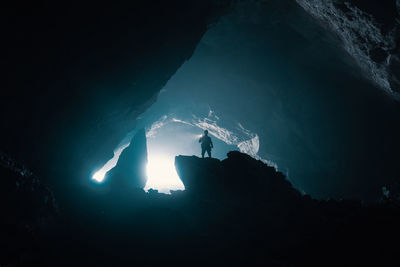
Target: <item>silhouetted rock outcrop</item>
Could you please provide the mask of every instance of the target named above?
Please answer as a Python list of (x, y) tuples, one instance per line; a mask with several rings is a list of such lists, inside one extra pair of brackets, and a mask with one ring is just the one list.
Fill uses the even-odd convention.
[[(219, 247), (219, 255), (215, 258), (218, 263), (235, 262), (245, 265), (304, 266), (382, 265), (393, 266), (400, 263), (398, 242), (400, 235), (398, 224), (400, 220), (400, 210), (389, 204), (364, 206), (358, 201), (322, 201), (313, 199), (309, 196), (300, 194), (281, 173), (261, 162), (239, 152), (228, 152), (228, 158), (221, 161), (214, 159), (201, 159), (196, 157), (178, 156), (175, 162), (177, 170), (186, 188), (187, 197), (191, 199), (191, 215), (198, 224), (195, 228), (203, 235), (208, 235), (203, 246), (211, 248)], [(207, 225), (206, 231), (202, 226)]]
[(265, 202), (270, 201), (296, 201), (302, 198), (300, 194), (290, 183), (281, 172), (276, 171), (274, 167), (270, 167), (264, 163), (238, 151), (232, 151), (227, 154), (228, 158), (221, 161), (217, 159), (201, 159), (197, 157), (177, 156), (175, 162), (176, 168), (186, 188), (187, 194), (197, 195), (197, 196), (235, 202), (237, 201), (244, 202), (261, 201)]
[(114, 188), (115, 191), (117, 188), (124, 189), (140, 188), (141, 189), (145, 187), (147, 179), (146, 173), (147, 157), (147, 145), (146, 141), (145, 130), (141, 128), (132, 139), (129, 146), (122, 152), (119, 158), (117, 165), (107, 174), (107, 178)]

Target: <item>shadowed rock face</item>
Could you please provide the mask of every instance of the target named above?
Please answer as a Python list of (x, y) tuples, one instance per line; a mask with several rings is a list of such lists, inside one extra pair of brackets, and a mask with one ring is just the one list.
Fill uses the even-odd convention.
[(187, 194), (194, 195), (211, 200), (228, 201), (232, 202), (275, 201), (296, 201), (302, 198), (300, 194), (286, 179), (282, 173), (276, 171), (274, 167), (271, 167), (245, 154), (235, 151), (227, 153), (228, 158), (221, 161), (217, 159), (203, 159), (193, 156), (192, 157), (180, 156), (176, 157), (175, 162), (176, 168), (186, 188)]
[(399, 45), (400, 37), (399, 14), (399, 1), (395, 0), (376, 1), (344, 0), (335, 1), (329, 0), (296, 0), (304, 9), (334, 31), (342, 41), (345, 49), (355, 60), (365, 72), (367, 76), (388, 93), (394, 96), (395, 98), (400, 99), (400, 57)]
[[(112, 180), (115, 185), (104, 191), (85, 187), (92, 170), (103, 161), (125, 134), (135, 126), (135, 120), (155, 99), (155, 95), (182, 64), (189, 58), (208, 26), (226, 12), (230, 1), (134, 1), (127, 5), (120, 4), (63, 6), (53, 3), (37, 3), (32, 7), (22, 9), (17, 6), (1, 9), (1, 18), (5, 25), (1, 43), (3, 54), (1, 60), (2, 89), (0, 99), (2, 150), (7, 151), (36, 170), (41, 179), (5, 156), (1, 171), (1, 248), (0, 265), (72, 266), (83, 265), (146, 265), (172, 263), (186, 266), (194, 262), (206, 265), (257, 265), (297, 266), (301, 265), (332, 266), (354, 265), (399, 266), (399, 209), (391, 202), (370, 206), (348, 201), (316, 201), (295, 191), (281, 173), (243, 154), (231, 152), (226, 160), (201, 160), (195, 157), (178, 157), (176, 165), (187, 190), (169, 196), (135, 190), (128, 194), (121, 194), (122, 188), (128, 193), (124, 178)], [(397, 13), (393, 8), (393, 1), (385, 2), (392, 11), (383, 17), (379, 16), (379, 2), (371, 7), (362, 1), (350, 1), (352, 5), (334, 5), (333, 16), (324, 9), (329, 1), (298, 1), (302, 3), (322, 3), (305, 10), (316, 16), (327, 14), (332, 27), (340, 28), (345, 47), (376, 83), (389, 92), (398, 92), (398, 47), (395, 26)], [(141, 165), (144, 155), (133, 147), (123, 156), (120, 175), (129, 177), (124, 170)], [(54, 212), (54, 197), (41, 181), (49, 181), (61, 205), (61, 213), (49, 228), (47, 222)], [(369, 25), (371, 30), (360, 36), (359, 25)], [(390, 120), (383, 120), (384, 129), (393, 131)], [(369, 16), (358, 13), (357, 9), (373, 16), (377, 11), (376, 24)], [(372, 118), (380, 121), (386, 116), (383, 111)], [(366, 166), (366, 174), (375, 173)], [(365, 166), (364, 157), (357, 163)], [(131, 152), (136, 155), (135, 160), (130, 159)], [(385, 164), (375, 170), (385, 170)], [(361, 132), (354, 136), (364, 138)], [(381, 141), (372, 144), (381, 147)], [(371, 105), (377, 101), (371, 97)]]
[(15, 260), (15, 258), (24, 257), (25, 253), (30, 253), (35, 246), (35, 237), (47, 230), (54, 220), (58, 210), (55, 199), (52, 192), (43, 184), (40, 178), (35, 175), (29, 170), (4, 153), (0, 153), (0, 245), (1, 255), (0, 260), (0, 264)]
[[(196, 208), (192, 212), (199, 224), (211, 226), (202, 232), (209, 234), (206, 246), (215, 246), (221, 249), (216, 259), (220, 264), (229, 261), (256, 265), (261, 264), (277, 266), (334, 266), (350, 264), (360, 264), (368, 266), (372, 264), (381, 264), (381, 260), (390, 266), (397, 264), (400, 260), (393, 252), (398, 251), (396, 240), (400, 235), (395, 222), (399, 222), (400, 209), (393, 202), (384, 204), (365, 206), (356, 201), (323, 201), (313, 200), (309, 196), (300, 194), (281, 173), (263, 163), (237, 151), (227, 153), (228, 158), (221, 161), (214, 159), (201, 159), (196, 157), (180, 156), (176, 157), (175, 164), (179, 175), (185, 185), (187, 197)], [(215, 244), (207, 243), (218, 239)], [(385, 227), (380, 226), (383, 219)]]
[[(364, 266), (399, 266), (398, 249), (400, 214), (399, 207), (390, 202), (366, 206), (356, 201), (317, 201), (296, 191), (281, 173), (261, 162), (237, 151), (228, 153), (228, 159), (221, 160), (183, 156), (176, 157), (176, 167), (187, 191), (175, 192), (170, 195), (158, 194), (153, 191), (146, 193), (142, 190), (132, 190), (130, 194), (122, 194), (120, 188), (112, 187), (107, 193), (89, 192), (85, 198), (75, 195), (80, 204), (73, 211), (64, 209), (54, 222), (52, 228), (45, 228), (45, 232), (35, 237), (35, 246), (27, 250), (17, 249), (14, 257), (6, 258), (0, 256), (0, 264), (22, 263), (26, 265), (45, 266), (75, 266), (94, 265), (101, 266), (122, 265), (159, 265), (172, 262), (176, 266), (187, 266), (188, 262), (205, 265), (278, 266), (341, 266), (345, 265)], [(31, 257), (20, 258), (28, 252)]]
[(147, 155), (147, 151), (145, 131), (144, 129), (138, 131), (131, 141), (130, 145), (121, 153), (118, 163), (115, 168), (114, 168), (106, 175), (106, 179), (110, 182), (113, 190), (132, 190), (132, 188), (141, 189), (145, 187), (147, 179), (146, 175)]

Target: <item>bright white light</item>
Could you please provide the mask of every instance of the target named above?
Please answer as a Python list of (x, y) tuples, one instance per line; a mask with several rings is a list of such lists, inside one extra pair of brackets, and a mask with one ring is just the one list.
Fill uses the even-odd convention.
[(149, 155), (147, 167), (147, 176), (148, 180), (144, 189), (146, 192), (150, 189), (158, 190), (159, 194), (160, 193), (170, 194), (170, 190), (186, 190), (182, 182), (178, 176), (174, 164), (174, 158), (173, 156)]
[(107, 172), (116, 166), (116, 165), (121, 154), (124, 149), (128, 147), (130, 143), (128, 143), (126, 144), (121, 146), (117, 149), (114, 151), (114, 155), (112, 159), (111, 159), (98, 171), (92, 176), (92, 179), (99, 183), (103, 182), (104, 179)]
[(92, 177), (92, 179), (99, 183), (101, 183), (104, 179), (106, 172), (101, 170), (97, 171)]

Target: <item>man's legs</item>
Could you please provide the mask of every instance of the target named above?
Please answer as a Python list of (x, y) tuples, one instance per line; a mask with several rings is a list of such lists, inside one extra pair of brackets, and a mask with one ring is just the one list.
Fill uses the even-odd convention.
[(209, 157), (210, 159), (211, 157), (211, 148), (209, 148), (207, 149), (207, 153)]
[(202, 153), (201, 151), (202, 158), (204, 158), (205, 150), (206, 152), (205, 148), (202, 148)]

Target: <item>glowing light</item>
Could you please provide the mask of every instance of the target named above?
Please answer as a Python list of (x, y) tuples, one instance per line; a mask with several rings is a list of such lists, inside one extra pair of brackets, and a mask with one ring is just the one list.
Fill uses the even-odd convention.
[(92, 179), (99, 183), (103, 182), (106, 174), (108, 171), (115, 167), (121, 154), (124, 149), (128, 147), (130, 143), (128, 143), (124, 145), (115, 150), (113, 158), (108, 161), (105, 165), (92, 176)]
[(101, 183), (104, 180), (106, 172), (100, 170), (96, 172), (92, 177), (92, 179), (96, 181), (97, 182)]
[(172, 156), (168, 157), (164, 155), (149, 155), (147, 167), (147, 175), (148, 179), (146, 185), (144, 189), (146, 192), (150, 189), (158, 190), (159, 194), (160, 193), (170, 194), (170, 190), (186, 190), (182, 182), (178, 176), (174, 164), (174, 157)]

